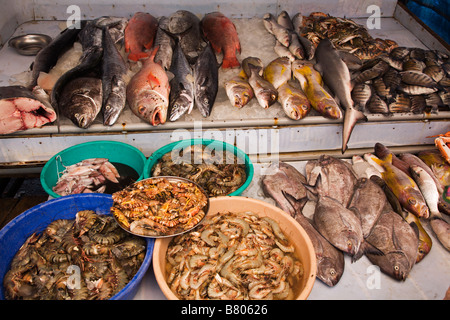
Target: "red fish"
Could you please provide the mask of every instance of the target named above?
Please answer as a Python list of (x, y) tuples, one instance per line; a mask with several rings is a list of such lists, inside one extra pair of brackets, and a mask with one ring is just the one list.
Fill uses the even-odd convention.
[(144, 48), (149, 50), (153, 45), (154, 41), (158, 27), (158, 20), (149, 13), (137, 12), (133, 16), (129, 21), (126, 27), (124, 32), (125, 46), (125, 50), (128, 54), (129, 51), (128, 59), (133, 61), (137, 61), (143, 58), (147, 58), (149, 55), (148, 53), (144, 52)]
[(140, 71), (134, 75), (128, 84), (126, 97), (131, 110), (140, 118), (150, 123), (154, 126), (165, 123), (167, 116), (170, 88), (169, 81), (166, 73), (162, 66), (154, 61), (154, 58), (158, 50), (158, 46), (152, 52), (149, 58), (144, 63)]
[(240, 64), (236, 56), (236, 50), (241, 54), (241, 46), (235, 26), (231, 21), (231, 20), (219, 12), (212, 12), (204, 16), (201, 22), (203, 32), (205, 36), (209, 41), (216, 52), (219, 53), (223, 52), (223, 57), (222, 68), (230, 68), (239, 67)]

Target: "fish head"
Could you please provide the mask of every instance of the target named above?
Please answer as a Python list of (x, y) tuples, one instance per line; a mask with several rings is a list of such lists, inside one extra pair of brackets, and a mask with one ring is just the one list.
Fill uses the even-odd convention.
[(344, 248), (346, 248), (345, 251), (346, 252), (350, 255), (353, 256), (357, 254), (355, 253), (358, 253), (361, 243), (361, 238), (353, 232), (350, 232), (347, 236), (345, 242)]
[(342, 271), (336, 263), (336, 262), (329, 258), (325, 257), (319, 261), (318, 264), (318, 268), (317, 273), (319, 278), (327, 285), (331, 287), (337, 284), (339, 281), (342, 275)]
[(133, 105), (131, 106), (134, 112), (141, 118), (146, 121), (150, 123), (154, 126), (165, 123), (167, 115), (168, 103), (167, 98), (166, 98), (157, 92), (153, 90), (149, 90), (142, 96), (138, 99), (135, 100)]
[(404, 281), (408, 275), (411, 269), (411, 266), (406, 256), (403, 252), (396, 251), (387, 255), (389, 260), (391, 261), (391, 265), (392, 269), (391, 272), (394, 278), (401, 281)]
[(77, 124), (81, 128), (87, 128), (91, 125), (95, 118), (96, 118), (97, 114), (96, 110), (98, 110), (99, 106), (96, 107), (92, 105), (96, 102), (88, 97), (82, 97), (78, 96), (77, 98), (72, 100), (71, 110), (76, 110), (76, 112), (72, 113), (70, 117), (73, 122)]
[(429, 216), (429, 211), (428, 206), (427, 206), (425, 201), (422, 201), (423, 197), (419, 190), (413, 189), (407, 189), (410, 191), (404, 193), (404, 197), (401, 202), (407, 210), (413, 213), (417, 216), (419, 217), (428, 218)]
[(418, 251), (418, 253), (416, 262), (418, 262), (422, 260), (430, 251), (432, 246), (431, 239), (427, 239), (422, 241), (422, 238), (420, 242), (419, 240)]
[(257, 96), (258, 102), (265, 108), (267, 108), (277, 101), (278, 96), (277, 92), (271, 89), (262, 89)]
[(342, 118), (342, 112), (340, 108), (336, 106), (334, 102), (326, 99), (322, 100), (317, 103), (317, 108), (322, 111), (323, 115), (328, 118), (331, 119), (338, 119)]
[(297, 101), (289, 101), (284, 105), (284, 109), (289, 118), (296, 120), (298, 120), (302, 119), (308, 114), (310, 110), (310, 106), (309, 103), (304, 103)]

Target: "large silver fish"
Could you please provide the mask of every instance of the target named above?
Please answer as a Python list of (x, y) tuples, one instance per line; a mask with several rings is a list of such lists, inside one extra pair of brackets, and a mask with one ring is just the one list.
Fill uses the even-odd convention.
[(341, 105), (345, 110), (343, 130), (342, 141), (342, 154), (347, 150), (347, 145), (354, 127), (358, 121), (362, 120), (367, 121), (367, 117), (362, 112), (355, 109), (351, 94), (352, 88), (350, 74), (347, 66), (342, 60), (330, 40), (324, 39), (318, 44), (315, 54), (317, 61), (316, 67), (317, 66), (319, 72), (322, 72), (322, 76), (325, 83), (339, 100)]

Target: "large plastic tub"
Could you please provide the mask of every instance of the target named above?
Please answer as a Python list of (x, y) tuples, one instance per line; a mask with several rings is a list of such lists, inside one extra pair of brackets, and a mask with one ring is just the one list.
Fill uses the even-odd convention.
[(137, 148), (126, 143), (114, 141), (100, 140), (102, 141), (94, 141), (78, 144), (68, 148), (56, 154), (46, 163), (41, 172), (40, 178), (43, 189), (51, 196), (56, 198), (61, 196), (57, 194), (51, 189), (56, 185), (60, 173), (68, 166), (90, 158), (107, 158), (111, 162), (124, 164), (129, 166), (135, 170), (139, 176), (138, 180), (143, 179), (143, 171), (146, 160), (145, 155)]
[(150, 178), (153, 166), (156, 165), (163, 155), (172, 151), (185, 148), (191, 145), (197, 145), (201, 144), (207, 146), (212, 149), (219, 150), (225, 150), (232, 153), (236, 156), (244, 161), (246, 174), (247, 178), (243, 185), (233, 192), (227, 195), (232, 196), (238, 196), (249, 186), (252, 180), (254, 172), (253, 164), (247, 154), (238, 148), (223, 141), (208, 139), (185, 139), (187, 140), (176, 141), (162, 147), (153, 153), (148, 159), (144, 167), (144, 178)]
[[(11, 261), (18, 250), (30, 235), (34, 233), (43, 231), (52, 221), (60, 219), (74, 219), (77, 212), (83, 210), (94, 210), (98, 215), (106, 214), (110, 214), (110, 208), (113, 202), (111, 195), (101, 194), (81, 194), (79, 195), (70, 195), (47, 201), (32, 208), (19, 215), (0, 230), (0, 284), (1, 284), (0, 297), (1, 301), (5, 299), (3, 286), (3, 280), (6, 273), (9, 270)], [(136, 274), (128, 284), (124, 288), (111, 298), (111, 300), (125, 300), (132, 299), (136, 293), (143, 278), (151, 262), (154, 244), (154, 239), (147, 239), (147, 246), (145, 258), (140, 268)]]

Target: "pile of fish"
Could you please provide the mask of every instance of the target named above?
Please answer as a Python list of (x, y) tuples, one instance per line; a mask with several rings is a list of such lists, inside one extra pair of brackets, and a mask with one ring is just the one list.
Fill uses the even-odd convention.
[[(305, 168), (306, 177), (288, 163), (280, 162), (273, 174), (264, 176), (262, 180), (262, 188), (266, 196), (274, 199), (278, 206), (297, 220), (309, 235), (315, 249), (317, 261), (317, 277), (330, 287), (338, 283), (344, 271), (344, 254), (351, 256), (353, 262), (365, 255), (385, 273), (397, 280), (405, 280), (414, 265), (423, 259), (431, 249), (432, 244), (431, 239), (422, 225), (424, 221), (429, 224), (442, 245), (450, 252), (450, 227), (440, 212), (449, 213), (448, 208), (442, 198), (440, 178), (434, 174), (442, 164), (438, 157), (439, 153), (422, 152), (417, 156), (410, 154), (403, 154), (396, 158), (384, 145), (376, 144), (374, 154), (368, 153), (363, 156), (353, 156), (352, 163), (323, 154), (318, 160), (308, 161)], [(313, 216), (308, 218), (302, 211), (307, 203), (313, 203)], [(398, 168), (400, 160), (404, 163), (402, 169)], [(420, 158), (429, 160), (428, 166)], [(446, 180), (450, 172), (447, 167)]]
[[(40, 233), (33, 233), (20, 248), (11, 261), (10, 269), (6, 272), (3, 282), (3, 286), (6, 298), (12, 300), (90, 300), (97, 299), (102, 300), (110, 298), (126, 286), (140, 268), (145, 257), (146, 243), (142, 238), (131, 235), (120, 228), (112, 216), (108, 215), (97, 215), (94, 211), (86, 210), (76, 213), (75, 219), (64, 219), (54, 220)], [(73, 275), (80, 275), (77, 279)]]
[(59, 195), (63, 196), (71, 194), (88, 193), (96, 192), (97, 193), (104, 193), (106, 188), (106, 182), (107, 180), (113, 183), (119, 183), (120, 175), (115, 166), (105, 158), (94, 158), (90, 159), (86, 159), (72, 165), (65, 167), (52, 190)]
[(450, 65), (449, 56), (442, 52), (435, 50), (426, 50), (419, 48), (396, 47), (388, 54), (381, 55), (364, 63), (359, 70), (355, 70), (352, 75), (352, 81), (354, 85), (352, 92), (352, 98), (359, 109), (372, 113), (381, 113), (387, 115), (394, 113), (404, 113), (411, 112), (415, 114), (421, 114), (425, 112), (437, 113), (439, 109), (444, 110), (449, 110), (450, 102)]

